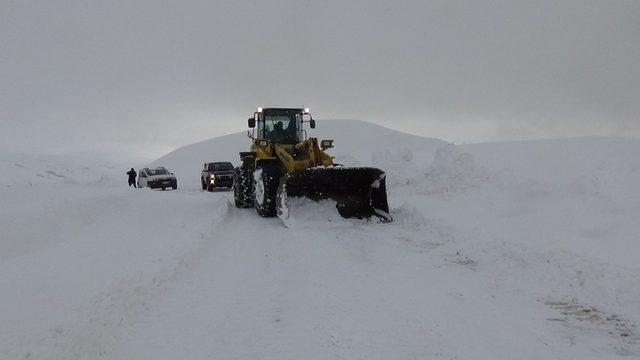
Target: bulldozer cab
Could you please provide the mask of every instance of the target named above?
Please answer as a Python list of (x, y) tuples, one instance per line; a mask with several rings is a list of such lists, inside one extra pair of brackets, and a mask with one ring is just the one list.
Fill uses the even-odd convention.
[(311, 122), (310, 115), (302, 109), (267, 108), (269, 109), (260, 109), (255, 113), (256, 127), (255, 138), (261, 140), (267, 140), (276, 144), (295, 144), (304, 141), (305, 134), (302, 126), (303, 122)]

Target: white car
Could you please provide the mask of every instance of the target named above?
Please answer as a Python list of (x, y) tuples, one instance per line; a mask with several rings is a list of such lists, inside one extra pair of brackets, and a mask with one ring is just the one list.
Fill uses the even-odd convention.
[(175, 176), (164, 167), (158, 167), (153, 169), (145, 168), (139, 171), (138, 178), (138, 188), (147, 187), (152, 189), (159, 188), (163, 190), (167, 188), (177, 189), (177, 180)]

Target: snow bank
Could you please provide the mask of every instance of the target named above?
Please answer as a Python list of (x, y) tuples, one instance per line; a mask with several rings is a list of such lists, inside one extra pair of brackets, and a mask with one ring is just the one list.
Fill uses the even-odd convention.
[(281, 218), (285, 226), (289, 228), (301, 228), (320, 225), (332, 228), (337, 224), (342, 224), (353, 220), (344, 219), (337, 213), (336, 206), (336, 202), (332, 200), (328, 200), (314, 201), (307, 198), (297, 197), (291, 197), (286, 200), (285, 213)]

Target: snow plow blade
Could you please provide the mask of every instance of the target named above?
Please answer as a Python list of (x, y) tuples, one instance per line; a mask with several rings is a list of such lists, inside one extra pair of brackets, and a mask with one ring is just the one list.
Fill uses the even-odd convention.
[(382, 170), (375, 168), (347, 167), (334, 167), (332, 168), (312, 168), (286, 175), (282, 178), (278, 195), (279, 201), (278, 207), (282, 207), (282, 201), (290, 197), (306, 197), (316, 201), (324, 199), (331, 199), (337, 202), (336, 208), (341, 216), (345, 218), (369, 218), (373, 216), (380, 218), (383, 223), (392, 221), (389, 211), (387, 199), (385, 174)]

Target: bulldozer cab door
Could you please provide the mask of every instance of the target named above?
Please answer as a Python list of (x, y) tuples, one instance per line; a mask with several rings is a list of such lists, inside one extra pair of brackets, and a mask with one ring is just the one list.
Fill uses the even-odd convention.
[(287, 109), (273, 109), (269, 111), (265, 111), (263, 118), (258, 121), (257, 131), (258, 139), (268, 140), (274, 143), (285, 144), (294, 144), (300, 142), (303, 137), (302, 132), (302, 114), (299, 110)]

